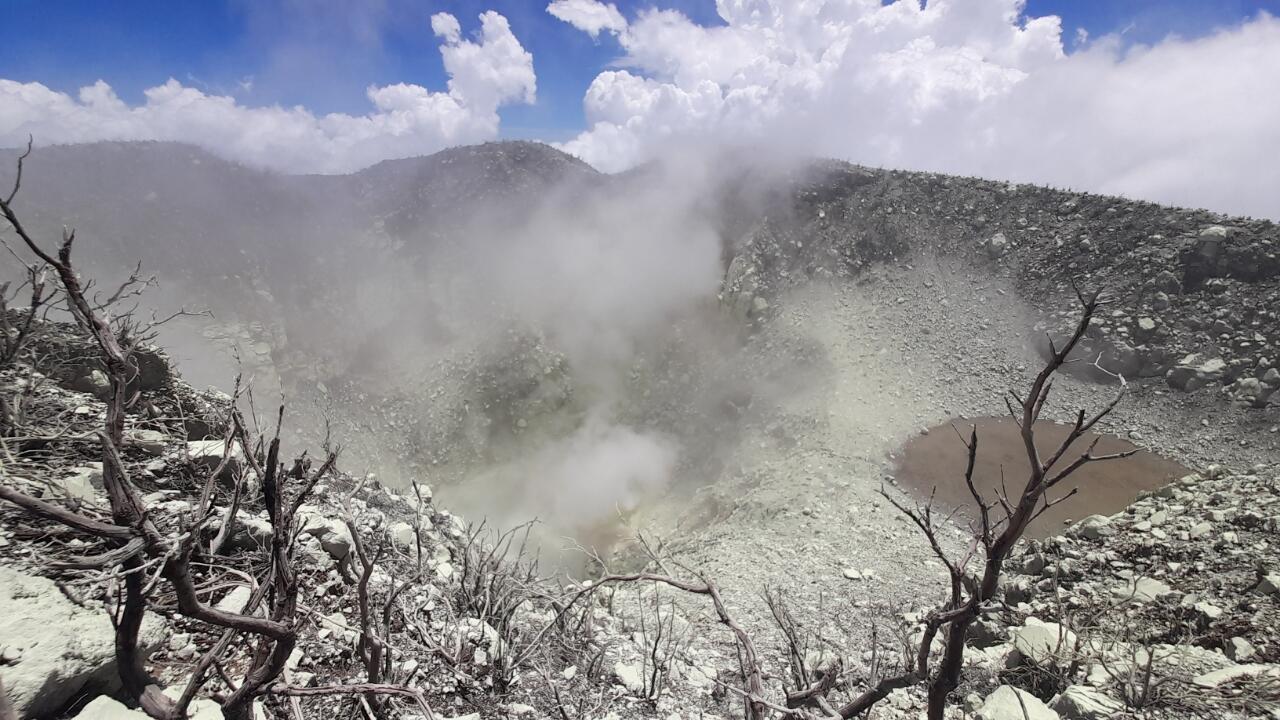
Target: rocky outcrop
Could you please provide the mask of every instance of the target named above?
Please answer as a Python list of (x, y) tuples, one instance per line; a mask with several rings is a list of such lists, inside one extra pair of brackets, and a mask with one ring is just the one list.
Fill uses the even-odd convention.
[[(70, 601), (51, 580), (22, 573), (0, 565), (0, 650), (5, 662), (0, 665), (0, 677), (19, 718), (50, 717), (73, 700), (87, 694), (113, 691), (119, 684), (114, 652), (114, 632), (106, 608), (90, 606), (83, 607)], [(163, 625), (153, 617), (146, 623), (140, 641), (145, 654), (159, 646), (164, 636)]]
[[(1280, 365), (1280, 233), (1275, 223), (1048, 188), (923, 173), (872, 170), (833, 162), (816, 162), (787, 179), (779, 191), (751, 201), (726, 202), (726, 212), (758, 214), (762, 219), (733, 245), (731, 257), (747, 257), (756, 270), (756, 294), (771, 298), (782, 290), (814, 279), (856, 276), (872, 263), (910, 258), (909, 263), (927, 263), (933, 257), (960, 256), (1014, 278), (1023, 299), (1045, 317), (1029, 338), (1045, 351), (1044, 333), (1056, 337), (1071, 330), (1079, 313), (1073, 283), (1079, 280), (1083, 290), (1105, 288), (1111, 303), (1080, 346), (1078, 370), (1099, 381), (1163, 379), (1190, 354), (1199, 356), (1193, 368), (1216, 358), (1222, 366), (1202, 374), (1181, 369), (1168, 379), (1171, 386), (1192, 391), (1252, 378), (1274, 393), (1265, 376)], [(1248, 384), (1237, 394), (1255, 407), (1267, 407)]]
[[(991, 646), (985, 639), (976, 643), (968, 662), (1004, 673), (1015, 685), (1031, 677), (1057, 677), (1066, 684), (1057, 695), (1041, 695), (1051, 709), (1067, 720), (1101, 720), (1125, 712), (1158, 711), (1163, 718), (1196, 717), (1211, 707), (1228, 717), (1251, 717), (1262, 708), (1280, 709), (1280, 605), (1275, 601), (1279, 580), (1274, 549), (1280, 545), (1280, 467), (1257, 467), (1250, 473), (1232, 474), (1214, 466), (1143, 496), (1126, 510), (1111, 517), (1092, 516), (1075, 524), (1061, 535), (1026, 544), (1007, 564), (1022, 571), (1006, 576), (1005, 599), (1014, 605), (1012, 614), (997, 614), (986, 622), (1005, 623), (1008, 642)], [(1154, 683), (1199, 688), (1190, 694), (1155, 694), (1131, 679), (1149, 674)], [(1042, 685), (1024, 685), (1022, 690), (1043, 691)]]

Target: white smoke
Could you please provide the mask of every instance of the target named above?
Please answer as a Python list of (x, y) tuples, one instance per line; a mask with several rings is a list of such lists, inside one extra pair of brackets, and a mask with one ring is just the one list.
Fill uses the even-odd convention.
[(669, 324), (672, 316), (699, 301), (715, 298), (722, 277), (720, 237), (708, 218), (698, 213), (698, 202), (709, 193), (709, 178), (677, 165), (616, 192), (597, 193), (585, 198), (581, 188), (552, 189), (550, 197), (528, 221), (492, 232), (481, 226), (461, 247), (451, 247), (430, 259), (428, 285), (448, 294), (436, 297), (444, 309), (440, 322), (453, 325), (464, 335), (469, 327), (494, 327), (496, 317), (515, 317), (523, 324), (541, 329), (557, 349), (567, 354), (577, 372), (597, 377), (622, 369), (630, 362), (638, 340)]
[(593, 415), (568, 438), (546, 445), (521, 466), (532, 477), (529, 487), (541, 496), (527, 499), (526, 507), (535, 510), (543, 508), (554, 518), (592, 521), (606, 519), (617, 512), (629, 512), (671, 483), (678, 458), (678, 449), (674, 442), (663, 436), (617, 425), (598, 415)]
[(545, 523), (552, 533), (587, 538), (603, 528), (615, 526), (618, 517), (632, 511), (674, 483), (681, 448), (670, 436), (620, 425), (604, 411), (596, 407), (580, 426), (566, 436), (547, 440), (511, 461), (472, 475), (464, 483), (444, 489), (447, 503), (472, 518), (486, 518), (506, 527), (535, 518)]

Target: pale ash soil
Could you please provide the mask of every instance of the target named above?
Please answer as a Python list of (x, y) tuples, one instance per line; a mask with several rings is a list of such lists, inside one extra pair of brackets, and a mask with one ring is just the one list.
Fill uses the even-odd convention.
[[(891, 483), (892, 454), (911, 436), (953, 418), (1005, 414), (1002, 397), (1010, 387), (1023, 391), (1042, 362), (1031, 345), (1037, 319), (1007, 281), (954, 260), (930, 260), (867, 272), (858, 283), (811, 284), (780, 299), (775, 315), (749, 342), (763, 364), (818, 349), (820, 371), (800, 390), (762, 412), (764, 420), (750, 424), (724, 474), (692, 496), (677, 492), (645, 508), (632, 522), (664, 539), (676, 558), (719, 582), (737, 616), (762, 636), (757, 642), (769, 657), (778, 645), (761, 592), (766, 585), (785, 589), (798, 615), (855, 655), (868, 646), (871, 623), (880, 624), (882, 639), (904, 610), (932, 607), (945, 587), (945, 575), (918, 530), (878, 494), (881, 486), (901, 501), (914, 502)], [(1243, 409), (1207, 389), (1194, 396), (1170, 390), (1160, 380), (1131, 385), (1119, 408), (1100, 427), (1195, 469), (1213, 461), (1242, 469), (1280, 461), (1280, 412)], [(1077, 408), (1098, 409), (1112, 398), (1117, 387), (1100, 385), (1059, 376), (1046, 417), (1068, 421)], [(952, 552), (963, 552), (967, 535), (958, 528), (943, 536)], [(963, 468), (957, 466), (954, 477), (938, 480), (961, 482)], [(861, 579), (847, 579), (844, 571), (856, 570)]]

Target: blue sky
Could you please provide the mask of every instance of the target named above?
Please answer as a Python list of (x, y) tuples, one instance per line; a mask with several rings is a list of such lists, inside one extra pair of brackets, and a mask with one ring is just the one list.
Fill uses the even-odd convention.
[[(382, 0), (379, 12), (354, 3), (296, 0), (153, 1), (131, 0), (3, 0), (5, 21), (0, 26), (0, 77), (23, 82), (38, 82), (67, 93), (102, 78), (126, 101), (140, 103), (143, 90), (172, 78), (214, 94), (233, 94), (243, 105), (302, 104), (316, 112), (365, 113), (369, 108), (365, 87), (405, 82), (442, 90), (447, 80), (428, 17), (442, 10), (457, 15), (466, 34), (476, 29), (478, 12), (492, 8), (507, 17), (517, 38), (534, 57), (539, 99), (533, 106), (514, 104), (501, 109), (503, 136), (565, 140), (583, 128), (582, 95), (595, 76), (620, 54), (616, 41), (605, 33), (597, 41), (548, 15), (542, 0)], [(1260, 10), (1280, 15), (1280, 0), (1028, 0), (1028, 15), (1061, 15), (1069, 48), (1079, 27), (1094, 37), (1121, 32), (1126, 42), (1153, 43), (1172, 33), (1193, 38), (1256, 16)], [(627, 18), (646, 7), (676, 8), (701, 25), (718, 24), (713, 0), (617, 1)], [(299, 7), (326, 7), (326, 13), (300, 13)]]

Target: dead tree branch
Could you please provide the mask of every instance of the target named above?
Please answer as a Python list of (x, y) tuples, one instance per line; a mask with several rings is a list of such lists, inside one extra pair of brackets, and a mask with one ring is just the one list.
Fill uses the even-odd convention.
[[(965, 557), (957, 561), (949, 558), (940, 545), (930, 503), (911, 510), (891, 498), (891, 502), (917, 525), (950, 573), (949, 600), (926, 616), (923, 635), (912, 667), (908, 671), (883, 680), (838, 710), (841, 717), (849, 719), (866, 711), (894, 690), (928, 681), (928, 718), (942, 720), (950, 694), (959, 685), (965, 643), (970, 626), (997, 594), (1004, 564), (1030, 523), (1043, 512), (1072, 494), (1050, 501), (1045, 494), (1086, 464), (1128, 457), (1132, 452), (1095, 455), (1096, 441), (1071, 462), (1063, 462), (1074, 443), (1086, 435), (1119, 404), (1125, 387), (1105, 406), (1091, 416), (1081, 409), (1063, 441), (1045, 457), (1036, 443), (1036, 427), (1049, 396), (1054, 375), (1068, 362), (1069, 356), (1086, 333), (1097, 311), (1103, 304), (1098, 293), (1087, 297), (1076, 291), (1083, 313), (1072, 335), (1060, 349), (1050, 337), (1051, 356), (1034, 379), (1025, 397), (1011, 391), (1005, 401), (1011, 417), (1017, 422), (1030, 470), (1020, 492), (1014, 497), (1003, 486), (995, 501), (988, 501), (977, 488), (973, 476), (978, 445), (977, 428), (972, 429), (966, 445), (969, 454), (964, 480), (979, 512), (972, 545)], [(931, 649), (939, 634), (946, 640), (936, 669), (931, 668)], [(980, 570), (970, 574), (967, 565), (979, 549), (985, 557)], [(991, 514), (998, 504), (1004, 514), (1001, 518)]]

